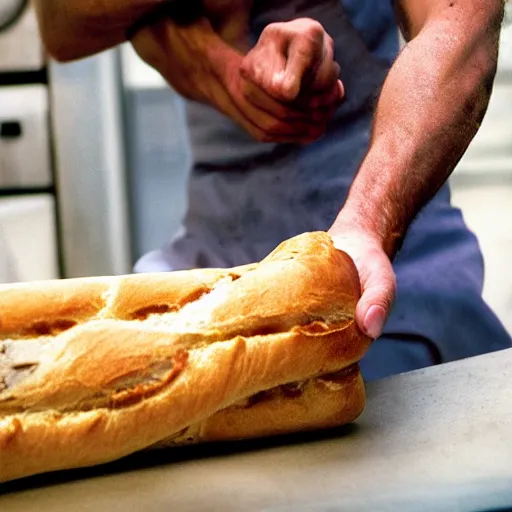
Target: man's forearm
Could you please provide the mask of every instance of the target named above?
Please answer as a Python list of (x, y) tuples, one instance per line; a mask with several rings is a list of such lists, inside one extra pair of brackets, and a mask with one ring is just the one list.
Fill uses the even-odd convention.
[(43, 40), (48, 51), (54, 58), (64, 61), (85, 57), (102, 51), (117, 45), (125, 41), (127, 31), (137, 20), (169, 0), (131, 0), (127, 1), (113, 0), (34, 0), (36, 11)]
[[(369, 150), (354, 181), (344, 208), (336, 223), (356, 225), (373, 234), (382, 242), (387, 253), (392, 257), (398, 249), (408, 227), (417, 213), (433, 196), (447, 179), (477, 131), (487, 107), (496, 67), (499, 26), (502, 15), (501, 2), (460, 0), (446, 3), (446, 7), (427, 20), (421, 31), (403, 50), (392, 67), (384, 84), (376, 111)], [(495, 12), (483, 11), (484, 6), (495, 5)]]
[(219, 76), (223, 67), (229, 64), (233, 57), (241, 60), (241, 56), (216, 33), (207, 19), (201, 18), (196, 21), (185, 26), (180, 26), (169, 19), (162, 20), (138, 31), (131, 40), (134, 49), (144, 61), (158, 71), (169, 84), (182, 96), (193, 101), (207, 103), (219, 108), (217, 103), (218, 95), (227, 96)]

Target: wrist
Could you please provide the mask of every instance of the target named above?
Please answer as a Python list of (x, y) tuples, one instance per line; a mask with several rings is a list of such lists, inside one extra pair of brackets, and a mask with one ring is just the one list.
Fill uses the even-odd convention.
[(371, 245), (380, 247), (385, 253), (392, 260), (400, 248), (406, 231), (397, 228), (395, 224), (385, 219), (389, 214), (379, 204), (373, 203), (371, 199), (360, 200), (350, 196), (329, 231), (335, 234), (353, 233), (363, 238)]
[[(381, 137), (374, 137), (369, 150), (353, 182), (344, 205), (335, 223), (346, 228), (351, 226), (377, 242), (392, 260), (401, 246), (409, 225), (417, 212), (416, 191), (424, 188), (422, 173), (415, 173), (411, 176), (409, 169), (418, 162), (414, 157), (414, 148), (399, 147), (393, 143), (395, 137), (387, 136), (384, 141)], [(404, 176), (409, 176), (408, 180), (404, 181)]]

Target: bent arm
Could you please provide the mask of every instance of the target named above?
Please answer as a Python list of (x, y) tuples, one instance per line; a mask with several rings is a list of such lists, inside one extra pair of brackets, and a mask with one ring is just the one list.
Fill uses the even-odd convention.
[(375, 114), (370, 147), (350, 190), (347, 200), (332, 229), (336, 231), (356, 226), (378, 239), (389, 256), (393, 257), (400, 246), (409, 225), (422, 207), (430, 200), (448, 178), (474, 136), (486, 111), (496, 70), (500, 24), (503, 16), (503, 0), (402, 0), (399, 7), (405, 27), (404, 34), (409, 41), (396, 59), (383, 86)]
[(117, 0), (33, 0), (43, 41), (48, 52), (57, 60), (66, 61), (83, 58), (113, 47), (125, 41), (127, 32), (140, 18), (168, 2), (168, 0), (131, 0), (127, 1)]

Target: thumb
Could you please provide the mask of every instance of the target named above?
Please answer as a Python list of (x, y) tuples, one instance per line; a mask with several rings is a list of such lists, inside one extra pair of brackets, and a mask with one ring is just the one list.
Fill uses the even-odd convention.
[(396, 278), (390, 262), (386, 255), (383, 253), (378, 256), (374, 255), (368, 255), (361, 261), (356, 264), (360, 275), (362, 290), (362, 295), (356, 307), (356, 320), (361, 330), (367, 335), (373, 339), (378, 338), (381, 334), (394, 302), (396, 293)]

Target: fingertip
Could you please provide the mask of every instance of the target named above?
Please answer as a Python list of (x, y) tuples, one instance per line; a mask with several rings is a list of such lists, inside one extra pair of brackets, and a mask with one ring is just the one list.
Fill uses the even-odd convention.
[(376, 339), (381, 336), (387, 317), (387, 313), (384, 307), (376, 304), (373, 304), (368, 306), (365, 311), (359, 311), (357, 317), (358, 323), (362, 331), (368, 336), (373, 339)]
[(345, 94), (345, 91), (343, 83), (340, 80), (337, 81), (338, 89), (338, 95), (340, 100), (344, 98)]

